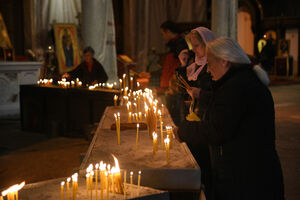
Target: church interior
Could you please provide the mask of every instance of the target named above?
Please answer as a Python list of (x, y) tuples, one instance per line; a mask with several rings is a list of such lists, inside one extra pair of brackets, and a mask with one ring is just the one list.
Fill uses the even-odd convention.
[[(0, 200), (37, 199), (102, 199), (199, 199), (203, 200), (236, 199), (269, 199), (280, 199), (295, 200), (300, 199), (300, 146), (300, 63), (300, 1), (294, 0), (85, 0), (0, 0)], [(249, 152), (249, 159), (259, 162), (254, 165), (262, 169), (266, 163), (254, 156), (254, 152), (265, 155), (270, 150), (259, 145), (268, 146), (271, 142), (274, 152), (271, 163), (278, 158), (282, 185), (265, 186), (265, 193), (260, 191), (261, 171), (248, 172), (238, 167), (244, 161), (236, 162), (238, 152)], [(260, 88), (249, 94), (238, 97), (240, 87), (245, 86), (243, 95), (253, 84), (237, 77), (231, 79), (240, 69), (247, 62), (247, 70), (257, 73)], [(258, 178), (247, 182), (245, 187), (251, 185), (252, 189), (238, 188), (234, 181), (242, 179), (229, 178), (222, 184), (218, 183), (222, 169), (234, 173), (256, 174)], [(232, 86), (235, 90), (231, 93), (223, 88), (229, 85), (229, 81), (240, 81), (241, 86)], [(227, 127), (225, 121), (234, 122), (237, 113), (244, 116), (237, 120), (236, 130), (230, 123)], [(233, 165), (230, 169), (216, 165), (222, 161)], [(270, 141), (265, 141), (259, 133), (272, 134)], [(226, 139), (220, 142), (212, 136), (217, 132)], [(235, 62), (234, 51), (242, 58), (247, 61)], [(268, 181), (276, 182), (277, 175), (268, 175)], [(200, 78), (203, 73), (209, 79), (204, 85)], [(232, 95), (235, 103), (223, 100)], [(254, 112), (261, 113), (244, 123)], [(239, 138), (243, 138), (244, 145), (235, 144)], [(260, 141), (251, 136), (243, 136), (251, 131)], [(232, 132), (233, 137), (226, 136), (227, 128)], [(245, 101), (245, 107), (238, 107), (240, 101)], [(226, 153), (234, 156), (225, 160)], [(217, 147), (218, 159), (213, 156)], [(228, 52), (222, 54), (227, 44)], [(224, 107), (224, 119), (220, 109)], [(199, 139), (195, 147), (193, 142)], [(248, 124), (248, 129), (241, 129)]]

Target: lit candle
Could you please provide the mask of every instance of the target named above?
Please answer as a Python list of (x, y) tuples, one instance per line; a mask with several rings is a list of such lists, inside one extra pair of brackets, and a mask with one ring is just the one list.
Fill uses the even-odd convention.
[(138, 147), (138, 143), (139, 129), (139, 125), (137, 122), (137, 129), (136, 140), (135, 151), (136, 151)]
[(130, 77), (131, 90), (133, 90), (133, 77)]
[(109, 184), (108, 173), (106, 170), (105, 174), (106, 180), (106, 188), (107, 194), (106, 199), (109, 200)]
[(137, 89), (139, 89), (140, 85), (139, 81), (138, 83), (137, 81)]
[(92, 192), (94, 187), (93, 184), (94, 186), (93, 181), (94, 171), (92, 170), (90, 173), (90, 197), (92, 200)]
[(89, 179), (90, 175), (88, 172), (86, 175), (86, 189), (87, 199), (89, 199), (89, 192), (88, 194), (89, 188), (89, 183), (90, 177)]
[(124, 92), (124, 96), (127, 96), (127, 93), (128, 87), (125, 87)]
[(65, 199), (64, 198), (63, 191), (65, 182), (63, 180), (61, 183), (61, 200)]
[(133, 181), (133, 173), (131, 170), (130, 175), (130, 185), (131, 183), (130, 187), (131, 185), (130, 196), (132, 197), (133, 186), (132, 188)]
[(126, 199), (126, 177), (127, 179), (126, 174), (127, 176), (127, 172), (125, 169), (124, 174), (124, 186), (123, 184), (124, 188), (124, 199)]
[(106, 166), (107, 165), (102, 162), (104, 161), (101, 161), (100, 164), (100, 179), (101, 183), (100, 181), (101, 190), (101, 194), (100, 197), (101, 195), (101, 200), (105, 199), (104, 198), (103, 196), (103, 192), (105, 185), (105, 180), (104, 178), (106, 177), (104, 177)]
[(164, 104), (161, 104), (161, 110), (163, 116), (164, 114)]
[(75, 200), (77, 195), (78, 189), (78, 173), (75, 173), (74, 176), (75, 190)]
[(141, 171), (139, 171), (138, 174), (138, 187), (137, 196), (141, 195), (140, 194), (140, 187), (141, 175)]
[[(126, 83), (126, 74), (123, 74), (123, 85), (124, 93), (125, 91)], [(125, 95), (125, 92), (124, 94), (124, 96), (126, 96), (128, 95)]]
[(95, 192), (96, 194), (95, 193), (96, 199), (97, 200), (98, 200), (97, 192), (98, 188), (98, 173), (99, 165), (98, 162), (95, 166), (95, 182), (96, 180), (95, 187)]
[(78, 83), (79, 88), (80, 87), (82, 86), (82, 82), (80, 80)]
[(71, 179), (70, 177), (68, 178), (67, 179), (67, 200), (69, 200), (69, 183)]
[[(130, 106), (129, 102), (126, 103), (127, 111), (128, 113), (130, 110)], [(125, 96), (124, 99), (126, 99)]]
[(72, 89), (75, 85), (75, 83), (72, 79), (71, 84)]
[(75, 175), (76, 174), (72, 175), (72, 200), (75, 200), (75, 195), (76, 197), (75, 192), (76, 192), (75, 187), (76, 189), (75, 183), (75, 179), (76, 179)]
[(139, 112), (139, 120), (142, 121), (142, 114), (143, 113)]
[(118, 106), (117, 105), (118, 96), (116, 95), (114, 95), (114, 106)]
[(167, 138), (163, 141), (165, 142), (166, 153), (167, 163), (171, 162), (169, 160), (169, 154), (170, 144), (170, 140), (167, 134)]
[(170, 147), (172, 147), (172, 139), (173, 133), (172, 126), (167, 126), (166, 128), (167, 134), (169, 138), (170, 142)]
[(118, 140), (118, 145), (120, 145), (120, 114), (119, 111), (117, 115), (118, 117), (118, 129), (117, 132), (118, 130), (117, 134)]
[(131, 122), (131, 117), (132, 113), (130, 111), (128, 114), (128, 122)]
[(115, 114), (114, 113), (116, 124), (116, 128), (117, 138), (117, 142), (119, 146), (120, 144), (120, 113), (117, 114), (119, 115)]
[(153, 137), (153, 154), (155, 154), (157, 150), (157, 135), (154, 131), (152, 135)]
[(163, 141), (163, 126), (162, 117), (161, 110), (158, 110), (159, 117), (160, 123), (161, 138), (161, 143), (162, 149), (164, 144)]

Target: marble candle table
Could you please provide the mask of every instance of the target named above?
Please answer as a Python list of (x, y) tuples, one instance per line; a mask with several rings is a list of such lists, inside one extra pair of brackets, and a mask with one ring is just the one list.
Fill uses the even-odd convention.
[[(129, 179), (129, 172), (134, 171), (134, 183), (137, 183), (137, 174), (140, 169), (142, 172), (142, 178), (141, 185), (171, 191), (199, 191), (201, 183), (200, 178), (200, 168), (185, 143), (180, 143), (174, 139), (172, 147), (170, 150), (170, 163), (168, 164), (166, 160), (166, 150), (161, 148), (159, 122), (158, 125), (158, 152), (153, 156), (153, 143), (151, 138), (150, 138), (147, 130), (140, 130), (139, 135), (138, 150), (135, 151), (136, 130), (121, 130), (121, 141), (119, 146), (117, 143), (117, 136), (116, 131), (110, 129), (111, 125), (115, 122), (114, 113), (120, 112), (121, 118), (121, 122), (127, 122), (128, 118), (126, 107), (107, 107), (102, 117), (97, 130), (91, 143), (87, 153), (80, 167), (83, 172), (91, 162), (94, 164), (102, 160), (111, 164), (113, 161), (112, 153), (119, 159), (120, 168), (127, 171), (127, 183)], [(166, 108), (163, 114), (163, 120), (164, 126), (175, 126)]]

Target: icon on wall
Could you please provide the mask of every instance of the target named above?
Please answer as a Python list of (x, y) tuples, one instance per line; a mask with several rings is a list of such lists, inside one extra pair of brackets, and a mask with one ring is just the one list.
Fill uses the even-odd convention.
[(56, 53), (58, 61), (59, 69), (60, 74), (65, 73), (71, 71), (77, 67), (80, 63), (80, 49), (79, 49), (77, 33), (75, 24), (55, 24), (54, 27), (55, 39)]

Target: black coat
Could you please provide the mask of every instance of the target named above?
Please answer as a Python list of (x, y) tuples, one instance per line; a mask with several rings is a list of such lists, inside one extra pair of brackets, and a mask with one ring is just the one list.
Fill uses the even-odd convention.
[[(262, 199), (275, 200), (284, 199), (283, 183), (282, 172), (279, 159), (275, 147), (275, 140), (274, 105), (271, 93), (268, 89), (258, 78), (250, 66), (246, 67), (231, 67), (225, 75), (219, 80), (213, 84), (213, 95), (207, 112), (205, 115), (205, 120), (199, 123), (192, 123), (185, 127), (180, 127), (179, 134), (182, 140), (201, 146), (204, 143), (209, 144), (212, 164), (213, 188), (213, 192), (215, 199), (230, 200), (258, 200)], [(184, 134), (180, 129), (185, 129)]]
[(91, 72), (88, 70), (88, 66), (86, 62), (82, 62), (79, 66), (68, 74), (70, 74), (72, 78), (71, 79), (79, 78), (83, 83), (84, 85), (87, 84), (91, 85), (94, 81), (98, 81), (98, 83), (105, 83), (108, 79), (108, 77), (103, 67), (100, 62), (93, 58), (93, 66)]

